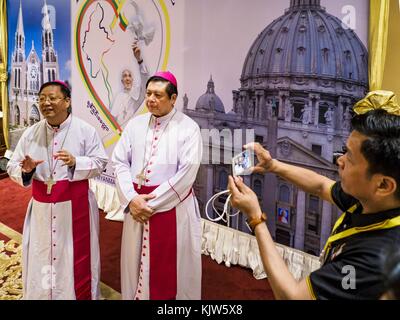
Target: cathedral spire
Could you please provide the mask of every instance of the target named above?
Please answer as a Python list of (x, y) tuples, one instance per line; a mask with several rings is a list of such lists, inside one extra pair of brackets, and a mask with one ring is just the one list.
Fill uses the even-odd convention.
[(21, 0), (20, 0), (20, 4), (18, 16), (18, 21), (15, 34), (15, 43), (13, 55), (13, 61), (16, 62), (23, 62), (25, 59), (25, 38), (23, 20), (22, 5)]
[(54, 59), (52, 58), (55, 54), (54, 47), (54, 39), (53, 32), (49, 15), (49, 12), (46, 0), (44, 0), (44, 5), (42, 10), (43, 16), (44, 14), (43, 20), (42, 41), (42, 43), (43, 61), (47, 62), (54, 61)]
[(20, 0), (20, 4), (18, 18), (18, 23), (17, 27), (16, 32), (17, 33), (22, 36), (25, 37), (24, 32), (23, 18), (22, 9), (22, 5), (21, 0)]
[(59, 72), (58, 57), (55, 49), (54, 40), (54, 36), (52, 26), (52, 22), (50, 18), (49, 12), (49, 8), (47, 4), (46, 0), (44, 0), (43, 9), (42, 8), (43, 18), (42, 41), (42, 60), (43, 78), (43, 82), (52, 81), (59, 78)]
[(43, 27), (45, 31), (52, 32), (51, 24), (50, 22), (50, 18), (48, 13), (49, 11), (48, 9), (46, 0), (44, 0), (44, 4), (43, 9), (44, 16)]

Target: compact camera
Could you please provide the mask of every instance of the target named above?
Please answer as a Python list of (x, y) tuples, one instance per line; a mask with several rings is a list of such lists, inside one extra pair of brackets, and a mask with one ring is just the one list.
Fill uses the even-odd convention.
[(245, 150), (245, 151), (237, 155), (232, 158), (232, 170), (233, 176), (248, 175), (252, 173), (251, 169), (254, 165), (254, 154), (253, 152), (249, 150)]

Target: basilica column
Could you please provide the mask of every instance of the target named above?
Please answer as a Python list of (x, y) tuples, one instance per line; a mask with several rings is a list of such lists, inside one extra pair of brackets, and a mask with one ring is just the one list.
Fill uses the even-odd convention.
[(332, 212), (332, 204), (326, 201), (323, 201), (322, 215), (321, 219), (321, 223), (320, 250), (322, 250), (325, 244), (327, 239), (329, 238), (331, 230)]
[(313, 121), (315, 126), (318, 126), (319, 122), (319, 109), (320, 95), (318, 94), (311, 94), (310, 93), (309, 98), (311, 102), (313, 112), (314, 116), (314, 121)]
[(287, 102), (289, 98), (289, 91), (279, 91), (279, 113), (278, 117), (284, 119), (288, 106)]
[(262, 120), (262, 115), (265, 104), (264, 90), (257, 90), (256, 93), (257, 101), (256, 110), (256, 117), (254, 117), (258, 120)]
[(304, 250), (304, 244), (305, 222), (305, 192), (299, 189), (298, 190), (297, 196), (296, 213), (296, 225), (295, 229), (294, 246), (295, 248), (300, 250)]

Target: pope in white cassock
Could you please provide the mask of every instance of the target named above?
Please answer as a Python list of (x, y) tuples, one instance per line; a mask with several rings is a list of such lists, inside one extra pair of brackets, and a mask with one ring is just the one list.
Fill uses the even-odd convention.
[(121, 77), (121, 82), (123, 86), (123, 90), (117, 94), (110, 108), (110, 111), (113, 116), (120, 125), (124, 124), (136, 113), (143, 101), (145, 94), (145, 85), (149, 77), (148, 71), (141, 56), (141, 51), (138, 45), (137, 41), (135, 41), (132, 46), (132, 51), (139, 66), (140, 74), (140, 87), (134, 87), (134, 77), (132, 71), (128, 69), (123, 69)]
[(201, 299), (201, 220), (197, 202), (192, 189), (201, 161), (202, 151), (202, 141), (199, 127), (193, 120), (174, 108), (177, 97), (177, 83), (175, 77), (169, 72), (158, 72), (146, 83), (146, 103), (149, 113), (137, 116), (130, 120), (113, 152), (112, 159), (117, 180), (117, 188), (120, 201), (126, 213), (124, 221), (121, 252), (121, 286), (123, 299), (161, 299), (165, 300), (182, 299)]
[(96, 131), (93, 127), (71, 114), (71, 94), (67, 85), (59, 80), (43, 84), (39, 92), (39, 108), (45, 119), (26, 130), (19, 141), (14, 153), (8, 164), (7, 170), (11, 179), (23, 186), (32, 186), (32, 198), (28, 206), (23, 231), (22, 267), (23, 299), (77, 299), (82, 300), (97, 299), (99, 295), (100, 268), (98, 207), (94, 195), (90, 190), (88, 180), (101, 174), (107, 164), (107, 156)]

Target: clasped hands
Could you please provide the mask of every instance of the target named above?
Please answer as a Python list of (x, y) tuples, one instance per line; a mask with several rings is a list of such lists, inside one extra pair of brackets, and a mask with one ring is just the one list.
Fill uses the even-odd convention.
[[(25, 155), (24, 159), (19, 163), (23, 173), (29, 173), (33, 170), (40, 164), (44, 162), (44, 160), (36, 160), (32, 159), (29, 155)], [(64, 161), (63, 166), (66, 165), (70, 167), (71, 167), (75, 166), (76, 162), (76, 158), (69, 152), (66, 150), (60, 150), (60, 151), (54, 154), (54, 159)]]
[(157, 196), (153, 194), (142, 194), (136, 196), (130, 201), (129, 206), (130, 213), (133, 219), (138, 222), (143, 224), (147, 222), (154, 212), (152, 208), (148, 206), (147, 201), (153, 199)]

